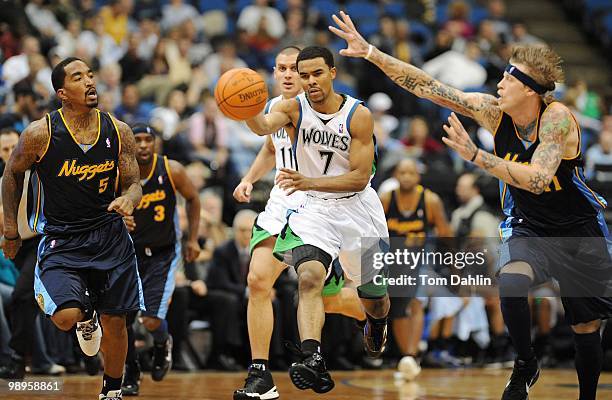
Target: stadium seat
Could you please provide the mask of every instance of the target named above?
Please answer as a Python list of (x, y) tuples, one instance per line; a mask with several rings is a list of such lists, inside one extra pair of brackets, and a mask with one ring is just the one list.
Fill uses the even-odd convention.
[(384, 14), (388, 14), (393, 16), (397, 18), (405, 18), (407, 14), (407, 11), (404, 3), (394, 2), (384, 6)]
[(311, 3), (311, 7), (318, 11), (322, 16), (330, 16), (333, 14), (338, 14), (340, 7), (335, 1), (331, 0), (315, 0)]
[(254, 3), (253, 0), (237, 0), (234, 5), (234, 11), (235, 9), (236, 16), (238, 16), (242, 10), (248, 6), (253, 4)]
[(487, 18), (488, 18), (489, 14), (487, 9), (483, 7), (473, 7), (471, 10), (471, 15), (470, 19), (471, 23), (475, 25), (476, 27), (482, 21)]
[(360, 32), (363, 36), (364, 38), (368, 38), (378, 32), (379, 32), (380, 28), (379, 22), (378, 19), (370, 19), (366, 20), (362, 20), (359, 24), (359, 28), (358, 28)]
[(359, 1), (354, 2), (346, 4), (346, 11), (351, 17), (355, 21), (366, 19), (378, 18), (379, 12), (377, 5), (369, 2)]
[(227, 0), (200, 0), (198, 9), (202, 14), (209, 11), (216, 10), (226, 11), (230, 8)]
[(434, 44), (434, 36), (431, 30), (428, 26), (417, 20), (409, 20), (411, 35), (413, 39), (418, 46), (422, 54), (426, 54), (430, 51)]

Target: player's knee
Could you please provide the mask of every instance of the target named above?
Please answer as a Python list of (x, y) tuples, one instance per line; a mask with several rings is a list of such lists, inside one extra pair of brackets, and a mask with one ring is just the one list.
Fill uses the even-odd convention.
[(298, 284), (300, 293), (306, 293), (316, 291), (320, 293), (323, 287), (325, 279), (324, 269), (320, 268), (320, 269), (312, 267), (311, 269), (307, 264), (303, 264), (300, 268), (299, 273)]
[(51, 318), (52, 322), (62, 331), (70, 331), (74, 326), (80, 319), (81, 314), (80, 310), (76, 311), (72, 310), (60, 310), (54, 314)]
[(158, 329), (161, 323), (161, 319), (152, 317), (143, 317), (143, 324), (148, 331), (150, 332), (154, 331)]
[(601, 325), (601, 320), (597, 319), (597, 320), (590, 321), (585, 323), (581, 323), (574, 325), (571, 326), (574, 333), (579, 334), (587, 334), (595, 332), (599, 330)]
[(113, 336), (120, 336), (126, 334), (126, 324), (125, 315), (118, 315), (102, 314), (100, 318), (101, 323), (104, 333)]
[(247, 282), (249, 290), (250, 296), (257, 297), (265, 297), (270, 295), (273, 284), (273, 282), (264, 274), (259, 273), (254, 271), (249, 271), (247, 278)]

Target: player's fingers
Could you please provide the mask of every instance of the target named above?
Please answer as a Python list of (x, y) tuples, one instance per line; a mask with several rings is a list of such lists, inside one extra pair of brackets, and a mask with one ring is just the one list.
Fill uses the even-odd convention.
[(328, 29), (335, 34), (343, 39), (348, 41), (349, 35), (349, 34), (333, 26), (328, 26)]
[(253, 188), (252, 185), (249, 185), (245, 188), (244, 193), (246, 197), (250, 196), (252, 189)]
[(341, 11), (342, 16), (343, 14), (343, 19), (344, 21), (352, 30), (357, 31), (357, 30), (352, 20), (349, 15)]
[(453, 141), (447, 137), (442, 137), (442, 140), (446, 145), (455, 150), (457, 150), (457, 143)]
[(345, 32), (349, 31), (350, 29), (350, 28), (344, 21), (339, 18), (334, 14), (333, 16), (332, 14), (332, 18), (334, 21), (338, 26), (341, 29)]
[(457, 132), (458, 133), (459, 133), (464, 130), (463, 126), (455, 113), (453, 112), (448, 119), (450, 124), (454, 127)]
[(443, 125), (443, 128), (447, 134), (449, 138), (453, 138), (453, 140), (456, 136), (456, 134), (455, 129), (447, 125)]

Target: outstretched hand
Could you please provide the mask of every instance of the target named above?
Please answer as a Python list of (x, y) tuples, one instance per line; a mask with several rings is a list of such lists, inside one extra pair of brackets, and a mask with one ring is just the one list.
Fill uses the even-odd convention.
[(346, 41), (348, 46), (346, 49), (342, 49), (339, 53), (344, 56), (353, 57), (366, 57), (368, 54), (368, 50), (370, 45), (361, 35), (357, 30), (349, 15), (340, 10), (340, 18), (334, 14), (332, 18), (338, 27), (330, 26), (328, 27), (330, 31)]
[(443, 142), (458, 153), (464, 160), (470, 161), (475, 157), (478, 147), (474, 144), (469, 135), (454, 112), (448, 117), (449, 126), (443, 124), (443, 128), (446, 132), (448, 136), (446, 137), (442, 137)]

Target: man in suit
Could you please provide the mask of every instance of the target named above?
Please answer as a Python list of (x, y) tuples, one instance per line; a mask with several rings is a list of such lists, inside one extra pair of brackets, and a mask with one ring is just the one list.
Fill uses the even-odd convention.
[(207, 279), (207, 285), (211, 298), (223, 297), (222, 307), (214, 307), (210, 310), (212, 319), (211, 323), (213, 331), (213, 351), (211, 355), (213, 366), (225, 369), (232, 369), (237, 365), (230, 355), (232, 347), (239, 348), (242, 344), (242, 315), (247, 293), (247, 278), (250, 259), (249, 246), (251, 231), (257, 214), (250, 210), (242, 210), (236, 214), (233, 223), (234, 238), (223, 243), (214, 251)]

